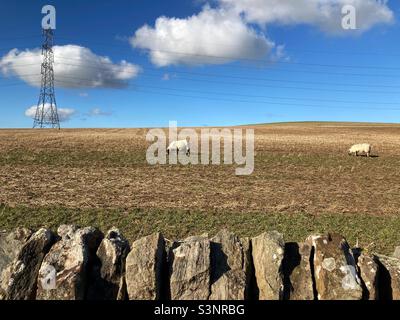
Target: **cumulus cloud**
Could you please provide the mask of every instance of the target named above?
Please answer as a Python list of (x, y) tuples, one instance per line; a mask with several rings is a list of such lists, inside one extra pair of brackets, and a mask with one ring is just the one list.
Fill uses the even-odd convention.
[[(65, 122), (70, 120), (72, 116), (76, 113), (76, 110), (69, 108), (57, 108), (60, 123), (61, 122)], [(36, 105), (29, 108), (25, 111), (25, 116), (34, 119), (36, 114), (37, 107)], [(45, 115), (49, 115), (50, 108), (50, 104), (46, 103), (44, 107)]]
[(391, 23), (394, 19), (394, 14), (387, 4), (388, 0), (284, 0), (216, 0), (222, 7), (233, 10), (238, 14), (243, 14), (247, 22), (256, 23), (262, 25), (266, 25), (272, 23), (277, 23), (287, 25), (306, 24), (315, 26), (326, 32), (332, 34), (349, 32), (341, 28), (342, 14), (342, 7), (345, 5), (352, 5), (355, 7), (357, 16), (357, 28), (359, 33), (367, 30), (378, 24), (385, 23)]
[[(56, 86), (67, 88), (119, 88), (127, 86), (129, 80), (136, 77), (140, 71), (140, 67), (123, 60), (119, 63), (114, 63), (107, 57), (99, 56), (93, 53), (90, 49), (76, 45), (54, 46), (55, 63), (54, 67)], [(32, 86), (40, 86), (40, 75), (42, 58), (41, 55), (41, 49), (37, 49), (21, 51), (14, 49), (0, 59), (0, 71), (5, 75), (18, 77)]]
[(154, 27), (146, 25), (138, 29), (130, 41), (133, 47), (149, 50), (149, 55), (154, 65), (161, 66), (184, 64), (191, 65), (214, 64), (221, 64), (228, 63), (241, 58), (255, 59), (264, 58), (273, 50), (275, 44), (262, 33), (257, 31), (243, 21), (242, 17), (231, 10), (220, 8), (215, 10), (206, 5), (200, 13), (184, 19), (160, 17), (156, 20)]

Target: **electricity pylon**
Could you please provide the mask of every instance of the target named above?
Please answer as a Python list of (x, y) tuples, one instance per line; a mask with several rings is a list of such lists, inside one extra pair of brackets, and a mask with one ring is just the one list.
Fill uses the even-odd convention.
[(41, 80), (41, 87), (33, 128), (51, 128), (60, 129), (60, 125), (56, 102), (54, 86), (54, 60), (53, 43), (54, 35), (53, 30), (49, 28), (50, 29), (43, 29), (43, 33), (44, 41), (42, 47), (42, 51)]

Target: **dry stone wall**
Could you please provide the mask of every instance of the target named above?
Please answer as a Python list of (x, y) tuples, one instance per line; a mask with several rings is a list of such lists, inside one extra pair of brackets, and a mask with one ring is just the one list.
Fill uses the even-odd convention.
[(36, 231), (20, 228), (13, 231), (0, 233), (0, 299), (13, 300), (168, 300), (359, 300), (400, 300), (400, 263), (398, 247), (392, 257), (364, 252), (359, 248), (351, 248), (344, 237), (338, 234), (312, 235), (300, 243), (285, 243), (283, 235), (275, 231), (265, 232), (250, 239), (242, 238), (224, 229), (211, 238), (206, 234), (177, 241), (166, 240), (159, 232), (140, 239), (130, 244), (116, 228), (112, 228), (105, 235), (95, 228), (89, 227), (81, 228), (71, 225), (61, 225), (56, 233), (44, 228)]

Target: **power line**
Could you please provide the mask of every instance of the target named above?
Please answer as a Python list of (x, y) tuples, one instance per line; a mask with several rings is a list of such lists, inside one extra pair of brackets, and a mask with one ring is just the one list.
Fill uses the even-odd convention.
[[(135, 91), (138, 92), (154, 94), (168, 96), (181, 97), (183, 98), (198, 99), (216, 101), (233, 102), (238, 103), (255, 104), (288, 106), (299, 107), (325, 109), (334, 109), (357, 110), (367, 110), (384, 111), (382, 110), (389, 111), (400, 111), (400, 108), (384, 108), (356, 107), (347, 107), (327, 106), (303, 104), (279, 103), (267, 101), (238, 100), (236, 99), (214, 98), (200, 96), (186, 95), (169, 93), (153, 91), (145, 90), (135, 88), (131, 88)], [(67, 83), (64, 81), (60, 81), (56, 80), (56, 82)]]
[[(221, 75), (213, 73), (203, 73), (183, 71), (174, 71), (174, 73), (182, 74), (197, 75), (201, 76), (214, 77), (234, 79), (265, 81), (277, 82), (290, 83), (312, 84), (323, 85), (346, 86), (376, 88), (376, 87), (400, 89), (400, 86), (386, 85), (378, 85), (380, 84), (375, 85), (355, 84), (342, 83), (326, 82), (320, 82), (300, 81), (281, 79), (265, 78), (251, 77), (239, 76), (225, 75)], [(71, 58), (64, 58), (62, 57), (58, 59), (67, 60), (77, 60), (82, 61), (82, 60)], [(75, 66), (91, 67), (91, 65), (77, 65)], [(150, 70), (147, 68), (141, 67), (145, 70)], [(94, 65), (92, 66), (97, 68), (99, 67)], [(61, 63), (66, 65), (66, 63)]]
[(372, 88), (389, 88), (400, 89), (400, 86), (386, 85), (370, 85), (362, 84), (342, 83), (329, 82), (305, 81), (301, 81), (281, 79), (267, 78), (248, 77), (244, 76), (221, 75), (217, 74), (189, 72), (183, 71), (174, 71), (174, 73), (183, 74), (196, 75), (201, 76), (221, 78), (236, 79), (246, 80), (265, 81), (275, 82), (288, 83), (294, 83), (322, 85), (343, 86), (359, 87)]
[[(300, 81), (280, 79), (266, 78), (243, 77), (241, 76), (232, 76), (215, 74), (205, 73), (188, 72), (182, 71), (174, 71), (173, 74), (183, 74), (196, 75), (204, 77), (224, 78), (233, 79), (251, 80), (260, 81), (275, 82), (286, 83), (286, 82), (290, 83), (326, 85), (337, 86), (369, 88), (387, 88), (400, 89), (400, 86), (386, 85), (374, 85), (360, 84), (346, 83), (324, 82), (320, 82)], [(79, 64), (72, 64), (62, 63), (56, 62), (55, 65), (62, 65), (75, 66), (85, 68), (93, 68), (99, 70), (110, 71), (106, 68), (101, 68), (94, 66)], [(24, 64), (22, 65), (15, 66), (12, 68), (24, 68), (28, 66), (35, 66), (38, 64)], [(141, 68), (144, 70), (149, 70), (150, 74), (155, 71), (146, 68)], [(126, 73), (130, 74), (136, 74), (136, 71), (131, 72), (125, 71)], [(5, 77), (0, 75), (0, 77), (6, 78)]]
[[(235, 82), (224, 82), (206, 79), (197, 79), (189, 78), (185, 77), (185, 78), (180, 77), (179, 79), (184, 80), (198, 82), (210, 83), (225, 84), (240, 86), (254, 87), (267, 88), (278, 88), (287, 89), (308, 91), (323, 92), (332, 92), (355, 93), (380, 94), (400, 94), (400, 92), (384, 91), (375, 91), (367, 90), (369, 91), (359, 90), (354, 90), (334, 89), (312, 88), (305, 87), (283, 86), (270, 85), (262, 84), (264, 85)], [(60, 76), (84, 81), (88, 83), (94, 79), (83, 79), (74, 77), (64, 76)], [(142, 74), (141, 77), (149, 77), (151, 78), (158, 77), (161, 75), (147, 74)], [(25, 75), (25, 77), (37, 77), (37, 75)], [(24, 74), (19, 76), (24, 77)]]
[[(307, 63), (303, 62), (287, 61), (281, 61), (283, 60), (275, 61), (262, 59), (258, 59), (231, 57), (227, 57), (211, 55), (195, 54), (162, 50), (146, 50), (149, 52), (154, 51), (187, 56), (211, 58), (239, 61), (241, 60), (245, 61), (262, 62), (267, 63), (267, 66), (236, 66), (234, 67), (258, 69), (263, 68), (267, 68), (272, 69), (277, 64), (283, 64), (305, 66), (309, 67), (311, 66), (318, 67), (337, 68), (369, 69), (390, 70), (394, 71), (400, 70), (400, 67), (371, 66), (365, 65), (347, 65), (325, 64)], [(308, 70), (305, 72), (310, 73), (324, 74), (343, 75), (366, 76), (369, 74), (349, 73), (341, 73), (325, 71), (316, 72), (315, 70)], [(378, 74), (374, 74), (370, 76), (391, 77), (398, 77), (393, 75)], [(304, 72), (300, 70), (297, 70), (279, 69), (287, 72)], [(167, 58), (157, 57), (157, 59), (166, 60), (171, 60)], [(73, 59), (71, 58), (64, 58), (67, 59)], [(232, 67), (231, 65), (228, 67)]]
[[(284, 100), (294, 100), (292, 101), (306, 100), (316, 102), (346, 103), (351, 104), (374, 104), (395, 105), (399, 105), (400, 102), (387, 102), (365, 101), (344, 100), (330, 99), (300, 98), (286, 97), (274, 96), (260, 95), (240, 94), (232, 92), (218, 92), (214, 91), (194, 90), (181, 89), (165, 87), (161, 87), (152, 85), (147, 85), (139, 84), (134, 87), (140, 87), (156, 89), (178, 91), (205, 94), (223, 95), (243, 97), (252, 98), (262, 98)], [(81, 83), (89, 85), (92, 79), (85, 79), (76, 77), (64, 76), (56, 76), (56, 81), (62, 84), (74, 84)], [(41, 76), (38, 74), (27, 74), (25, 75), (19, 75), (22, 77), (34, 77), (38, 78)], [(57, 80), (59, 78), (79, 80), (78, 82), (66, 82), (61, 80)], [(24, 83), (19, 83), (3, 85), (3, 86), (16, 85), (24, 85)]]
[(172, 54), (177, 54), (179, 55), (190, 56), (217, 59), (234, 60), (238, 60), (258, 62), (264, 62), (270, 64), (285, 64), (294, 65), (315, 66), (319, 67), (340, 68), (365, 69), (394, 70), (400, 70), (400, 67), (395, 67), (373, 66), (351, 65), (343, 65), (325, 64), (309, 63), (289, 61), (285, 61), (279, 60), (275, 61), (271, 61), (259, 59), (245, 58), (225, 57), (213, 55), (196, 54), (188, 53), (178, 52), (163, 50), (148, 50), (146, 51), (153, 52), (158, 52)]
[[(228, 68), (233, 68), (250, 70), (252, 69), (259, 70), (263, 69), (269, 72), (276, 72), (280, 71), (284, 72), (293, 73), (308, 74), (325, 75), (353, 77), (360, 77), (364, 78), (371, 77), (378, 78), (376, 77), (383, 78), (394, 79), (398, 79), (398, 75), (383, 74), (369, 73), (360, 73), (338, 72), (323, 71), (307, 70), (297, 70), (278, 68), (273, 65), (267, 67), (263, 66), (250, 66), (234, 65), (230, 65), (222, 64), (217, 67)], [(83, 61), (80, 59), (66, 58), (58, 56), (57, 54), (56, 59), (66, 59), (70, 60)], [(20, 57), (20, 59), (27, 58), (25, 53), (25, 57)], [(158, 58), (161, 59), (163, 58)]]
[[(235, 99), (217, 98), (213, 98), (200, 96), (184, 95), (178, 94), (174, 94), (162, 92), (148, 91), (140, 89), (136, 87), (129, 87), (135, 91), (151, 93), (158, 94), (166, 94), (164, 95), (183, 97), (203, 99), (209, 100), (226, 101), (231, 102), (254, 103), (268, 104), (279, 105), (285, 105), (289, 106), (291, 105), (295, 106), (312, 107), (318, 108), (323, 107), (321, 108), (325, 108), (328, 106), (298, 104), (288, 103), (280, 103), (265, 101), (240, 100)], [(351, 109), (374, 110), (390, 110), (395, 111), (400, 110), (400, 108), (372, 108), (364, 107), (360, 108), (348, 107), (329, 107), (335, 110), (335, 108), (342, 109)], [(76, 84), (76, 82), (72, 82), (56, 80), (56, 82), (67, 84), (69, 83)], [(139, 85), (138, 87), (151, 87), (149, 86)], [(180, 89), (167, 89), (172, 90), (181, 91)], [(201, 92), (196, 92), (199, 93)]]
[[(269, 101), (229, 99), (230, 98), (219, 98), (199, 96), (187, 95), (146, 90), (140, 89), (140, 87), (153, 87), (151, 86), (139, 85), (139, 89), (134, 87), (130, 87), (131, 90), (138, 92), (177, 97), (206, 100), (232, 102), (243, 103), (286, 106), (300, 107), (311, 108), (334, 109), (356, 110), (395, 111), (400, 111), (400, 108), (382, 108), (360, 107), (348, 107), (315, 105), (294, 103), (285, 103)], [(356, 103), (360, 104), (369, 103), (374, 103), (379, 104), (376, 102), (348, 101), (332, 100), (328, 100), (314, 99), (311, 101), (331, 102), (340, 103)], [(304, 100), (306, 99), (291, 98), (279, 97), (257, 96), (252, 97), (275, 99), (290, 99), (298, 101), (300, 100)], [(55, 83), (63, 85), (68, 85), (75, 84), (77, 83), (72, 81), (58, 80), (56, 78)], [(17, 83), (13, 84), (1, 85), (2, 86), (16, 86), (25, 85), (22, 83)], [(177, 91), (182, 91), (181, 89), (167, 88), (158, 88), (164, 90), (162, 89)], [(381, 104), (390, 105), (399, 105), (399, 103), (392, 103), (378, 102)], [(205, 94), (210, 92), (196, 91), (196, 93), (203, 93)], [(190, 90), (182, 90), (187, 92)], [(213, 94), (217, 94), (215, 91)]]
[(391, 111), (400, 111), (400, 108), (377, 108), (361, 107), (357, 108), (351, 107), (335, 107), (319, 106), (291, 104), (286, 104), (263, 101), (236, 100), (230, 99), (220, 99), (204, 97), (197, 96), (193, 96), (177, 94), (159, 92), (151, 91), (146, 91), (138, 89), (137, 91), (154, 94), (164, 95), (189, 98), (200, 99), (213, 100), (231, 102), (248, 103), (252, 103), (270, 105), (279, 105), (296, 106), (300, 106), (308, 108), (312, 108), (335, 109), (343, 109), (350, 110), (354, 109), (363, 110), (371, 110), (380, 111), (384, 110)]
[(324, 99), (320, 99), (308, 98), (304, 99), (300, 98), (286, 97), (259, 95), (247, 95), (227, 92), (203, 91), (172, 88), (144, 85), (139, 84), (138, 87), (143, 87), (164, 90), (169, 90), (187, 92), (207, 94), (223, 95), (240, 96), (242, 97), (259, 98), (275, 99), (282, 100), (295, 100), (293, 101), (306, 100), (316, 102), (344, 103), (353, 104), (375, 104), (396, 105), (400, 105), (400, 102), (385, 102), (363, 101), (356, 101), (352, 100), (346, 101), (347, 100)]
[[(150, 52), (158, 52), (172, 54), (205, 58), (221, 59), (230, 60), (237, 60), (257, 62), (264, 62), (270, 64), (276, 63), (289, 64), (301, 65), (312, 66), (324, 67), (339, 68), (345, 68), (368, 69), (379, 69), (396, 70), (400, 70), (400, 67), (395, 67), (373, 66), (351, 65), (342, 65), (322, 64), (308, 63), (289, 61), (283, 61), (281, 60), (277, 61), (262, 59), (242, 57), (213, 55), (182, 52), (170, 50), (154, 49), (147, 49), (139, 48), (139, 50)], [(112, 45), (103, 43), (103, 45), (109, 48)], [(59, 39), (68, 39), (68, 37), (62, 37)], [(179, 41), (188, 43), (190, 41)], [(114, 43), (112, 46), (116, 46)], [(96, 43), (100, 44), (99, 42)], [(196, 42), (190, 42), (195, 43)]]
[[(179, 79), (183, 80), (208, 83), (225, 84), (250, 87), (269, 88), (280, 88), (285, 89), (302, 90), (306, 91), (327, 92), (332, 92), (353, 93), (357, 93), (380, 94), (400, 94), (400, 92), (382, 91), (375, 91), (367, 90), (369, 91), (359, 90), (354, 90), (334, 89), (312, 88), (305, 87), (283, 86), (279, 86), (254, 84), (234, 82), (226, 82), (204, 79), (196, 79), (184, 77), (180, 77)], [(142, 74), (141, 77), (150, 77), (154, 78), (156, 75)]]
[[(302, 49), (296, 48), (291, 47), (289, 48), (285, 46), (284, 49), (288, 52), (300, 52), (318, 54), (331, 54), (338, 55), (336, 54), (349, 55), (357, 55), (382, 56), (380, 55), (386, 56), (390, 55), (391, 56), (400, 56), (400, 52), (398, 53), (388, 53), (372, 51), (368, 47), (368, 51), (361, 52), (351, 51), (334, 51)], [(88, 42), (92, 45), (106, 47), (127, 47), (132, 48), (131, 44), (127, 40), (125, 44), (113, 43), (113, 44), (102, 42), (89, 40), (84, 42)], [(58, 37), (58, 39), (71, 41), (69, 40), (75, 41), (76, 39), (72, 37)], [(180, 40), (179, 42), (189, 43), (194, 44), (198, 44), (193, 41), (186, 41)], [(140, 50), (150, 50), (152, 49), (147, 49), (137, 48)], [(245, 48), (250, 48), (249, 46), (245, 46)], [(236, 49), (236, 47), (231, 47), (232, 49)], [(225, 47), (229, 47), (226, 44)]]
[[(350, 110), (354, 109), (383, 111), (381, 110), (400, 111), (400, 108), (353, 107), (305, 104), (299, 102), (303, 100), (318, 102), (324, 102), (350, 104), (364, 104), (399, 105), (399, 103), (391, 102), (352, 101), (321, 99), (285, 97), (276, 97), (264, 95), (250, 95), (235, 93), (179, 89), (140, 84), (135, 86), (128, 85), (127, 88), (136, 92), (141, 93), (177, 97), (188, 99), (196, 99), (239, 103), (294, 107), (329, 109), (343, 109)], [(267, 88), (278, 88), (295, 90), (336, 92), (359, 93), (400, 94), (400, 92), (382, 91), (345, 90), (343, 89), (298, 87), (298, 86), (253, 84), (243, 81), (247, 80), (298, 84), (307, 84), (327, 86), (340, 86), (370, 88), (385, 88), (400, 89), (400, 86), (379, 84), (375, 85), (365, 84), (306, 81), (289, 80), (281, 79), (252, 77), (199, 72), (181, 71), (172, 71), (172, 73), (205, 77), (244, 80), (240, 82), (217, 81), (210, 79), (196, 79), (185, 77), (178, 77), (182, 80), (210, 83)], [(268, 64), (262, 68), (267, 68), (271, 71), (282, 71), (274, 66), (283, 64), (290, 65), (324, 68), (363, 69), (375, 69), (395, 71), (400, 70), (400, 67), (345, 65), (288, 61), (271, 61), (264, 59), (257, 59), (238, 57), (228, 57), (161, 50), (145, 50), (149, 52), (162, 52), (173, 55), (215, 59), (221, 59), (239, 61), (258, 62)], [(355, 73), (342, 73), (326, 71), (306, 70), (284, 70), (283, 71), (306, 74), (315, 74), (369, 77), (375, 76), (393, 78), (399, 78), (395, 75), (379, 75)], [(103, 66), (116, 67), (112, 62), (99, 62), (92, 64), (88, 59), (89, 64), (71, 64), (63, 62), (57, 62), (56, 64), (67, 66), (76, 66), (82, 68), (92, 68), (96, 70), (113, 71)], [(89, 87), (94, 79), (82, 79), (74, 77), (56, 75), (55, 83), (63, 85), (86, 83)], [(166, 91), (184, 92), (207, 95), (220, 95), (245, 98), (236, 99), (219, 97), (202, 96), (189, 94), (165, 92)], [(142, 77), (159, 77), (160, 73), (154, 74), (153, 69), (142, 67), (146, 72)], [(56, 59), (86, 62), (85, 60), (56, 55)], [(293, 103), (287, 102), (252, 100), (248, 99), (274, 99), (295, 101)], [(37, 66), (37, 64), (19, 64), (13, 67), (22, 68), (28, 66)], [(260, 66), (234, 66), (236, 67), (260, 69)], [(41, 77), (36, 74), (22, 75), (16, 75), (22, 77)], [(0, 85), (4, 86), (23, 85), (20, 83)], [(29, 55), (37, 56), (33, 53), (24, 53), (27, 59)], [(82, 81), (69, 81), (65, 79), (73, 79)]]
[[(384, 85), (378, 85), (356, 84), (348, 83), (320, 82), (300, 81), (279, 79), (267, 78), (259, 78), (249, 77), (233, 76), (213, 74), (189, 72), (183, 71), (174, 71), (174, 73), (182, 74), (197, 75), (209, 77), (216, 77), (232, 79), (252, 80), (283, 83), (304, 84), (312, 84), (350, 87), (373, 88), (387, 88), (400, 89), (400, 86)], [(373, 91), (333, 89), (311, 88), (297, 87), (279, 86), (279, 88), (296, 89), (300, 90), (323, 91), (345, 92), (364, 93), (394, 94), (399, 92), (381, 91)], [(236, 82), (224, 82), (206, 79), (183, 78), (178, 78), (190, 81), (197, 81), (235, 85), (266, 87), (270, 87), (274, 88), (277, 86), (253, 84)], [(63, 63), (57, 62), (54, 64), (80, 67), (85, 68), (93, 68), (97, 70), (102, 70), (109, 71), (109, 69), (93, 65), (74, 64), (62, 62)], [(18, 68), (29, 66), (36, 66), (36, 64), (24, 64), (26, 65), (19, 64)], [(145, 77), (154, 76), (150, 70), (150, 74), (141, 74), (141, 77)], [(130, 72), (126, 71), (128, 73), (136, 74), (137, 71)], [(149, 68), (141, 68), (145, 70)]]

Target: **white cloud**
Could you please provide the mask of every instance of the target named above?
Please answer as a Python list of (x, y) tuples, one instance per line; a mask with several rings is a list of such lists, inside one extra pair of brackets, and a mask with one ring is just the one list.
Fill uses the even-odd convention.
[[(69, 108), (57, 108), (60, 123), (61, 122), (65, 122), (70, 120), (72, 116), (76, 113), (76, 110)], [(25, 116), (34, 119), (36, 114), (37, 107), (36, 105), (29, 108), (25, 111)], [(50, 108), (50, 104), (46, 103), (44, 108), (45, 112), (45, 114), (47, 114)]]
[(110, 112), (104, 111), (99, 108), (94, 108), (90, 110), (88, 114), (90, 116), (109, 116), (113, 114)]
[(274, 52), (271, 56), (271, 61), (289, 61), (290, 59), (290, 58), (286, 53), (285, 49), (285, 45), (277, 45), (274, 51)]
[(228, 63), (240, 58), (256, 59), (265, 58), (276, 45), (265, 36), (246, 24), (240, 16), (231, 10), (215, 9), (205, 6), (200, 13), (184, 19), (160, 17), (156, 20), (154, 27), (146, 25), (138, 29), (130, 41), (133, 47), (149, 50), (151, 61), (158, 66), (162, 66), (182, 64), (193, 65)]
[[(89, 49), (84, 47), (73, 45), (67, 45), (63, 46), (54, 46), (55, 62), (54, 68), (56, 83), (57, 87), (72, 88), (119, 88), (127, 85), (127, 81), (137, 76), (141, 69), (136, 65), (129, 63), (124, 60), (117, 64), (113, 63), (109, 58), (96, 55)], [(0, 71), (5, 75), (16, 76), (33, 86), (40, 86), (41, 54), (41, 50), (37, 49), (21, 51), (14, 49), (0, 59)]]
[(177, 78), (177, 74), (175, 73), (164, 73), (162, 77), (163, 82), (164, 81), (168, 81), (172, 79)]
[(349, 32), (341, 28), (342, 15), (341, 10), (344, 5), (352, 5), (356, 8), (358, 32), (365, 31), (380, 23), (391, 23), (394, 19), (394, 14), (387, 4), (387, 0), (283, 0), (217, 0), (224, 8), (233, 10), (238, 14), (243, 14), (247, 22), (256, 23), (264, 26), (273, 23), (288, 25), (306, 24), (315, 26), (328, 33), (336, 34)]

